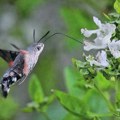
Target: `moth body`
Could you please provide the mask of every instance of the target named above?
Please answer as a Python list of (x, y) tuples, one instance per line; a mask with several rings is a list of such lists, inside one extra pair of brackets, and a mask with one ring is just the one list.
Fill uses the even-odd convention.
[(18, 53), (15, 58), (13, 62), (12, 63), (12, 64), (8, 69), (3, 76), (1, 84), (2, 88), (2, 93), (4, 97), (7, 97), (8, 93), (9, 93), (10, 89), (11, 86), (18, 82), (19, 84), (23, 82), (29, 74), (32, 71), (36, 64), (40, 55), (40, 54), (42, 51), (44, 47), (44, 44), (42, 43), (34, 43), (25, 50), (22, 50), (18, 51)]

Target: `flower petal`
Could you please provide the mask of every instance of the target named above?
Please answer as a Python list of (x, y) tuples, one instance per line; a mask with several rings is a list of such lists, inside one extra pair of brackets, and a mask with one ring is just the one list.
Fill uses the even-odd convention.
[(94, 39), (96, 40), (96, 43), (85, 41), (84, 40), (85, 47), (84, 45), (84, 50), (89, 51), (93, 49), (103, 49), (107, 47), (107, 45), (102, 43), (99, 42), (101, 42), (99, 38), (99, 41), (98, 39)]
[(104, 67), (108, 67), (109, 65), (107, 58), (106, 52), (102, 50), (100, 53), (100, 50), (97, 54), (95, 60), (94, 57), (90, 56), (91, 55), (87, 56), (86, 55), (86, 59), (90, 64), (92, 67), (94, 65)]
[(85, 43), (84, 50), (88, 51), (92, 49), (105, 49), (111, 41), (112, 34), (115, 32), (116, 26), (114, 24), (106, 23), (105, 24), (101, 23), (101, 22), (98, 18), (94, 17), (93, 18), (93, 19), (95, 23), (98, 27), (98, 29), (94, 30), (88, 30), (85, 28), (86, 29), (81, 29), (81, 33), (86, 37), (88, 38), (91, 37), (92, 34), (95, 34), (96, 35), (94, 39), (92, 37), (93, 42), (88, 42), (88, 41), (86, 42), (85, 40)]
[(112, 42), (108, 44), (109, 49), (111, 53), (115, 58), (119, 58), (120, 56), (120, 40), (117, 41), (113, 40)]
[(93, 34), (95, 34), (99, 31), (97, 30), (88, 30), (85, 28), (86, 29), (81, 29), (81, 33), (86, 37), (89, 37)]
[(93, 20), (98, 27), (101, 28), (102, 24), (100, 20), (96, 17), (94, 15)]
[(107, 56), (106, 52), (102, 50), (103, 51), (99, 52), (98, 53), (96, 56), (97, 61), (101, 64), (101, 66), (107, 67), (109, 64), (107, 61)]

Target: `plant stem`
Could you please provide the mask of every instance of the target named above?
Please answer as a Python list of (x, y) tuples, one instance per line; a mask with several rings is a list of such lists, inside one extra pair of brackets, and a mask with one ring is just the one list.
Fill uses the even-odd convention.
[(46, 120), (51, 120), (48, 115), (44, 112), (40, 112), (45, 116)]
[(120, 117), (120, 111), (117, 110), (120, 109), (120, 80), (118, 79), (116, 79), (115, 89), (116, 95), (115, 99), (116, 103), (115, 102), (116, 106), (116, 110), (119, 117)]
[(102, 117), (109, 116), (110, 117), (114, 115), (110, 113), (102, 114), (98, 114), (90, 112), (87, 114), (90, 114), (91, 117)]
[(95, 84), (94, 85), (94, 86), (104, 99), (106, 102), (110, 111), (113, 113), (115, 112), (115, 110), (112, 104), (111, 103), (106, 97), (101, 89)]

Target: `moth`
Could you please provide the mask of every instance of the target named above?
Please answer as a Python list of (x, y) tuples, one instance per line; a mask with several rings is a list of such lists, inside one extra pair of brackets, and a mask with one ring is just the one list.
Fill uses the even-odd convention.
[(80, 43), (82, 43), (78, 40), (77, 40), (74, 38), (62, 33), (55, 33), (51, 35), (44, 40), (44, 42), (42, 42), (40, 41), (48, 35), (49, 31), (39, 40), (36, 43), (35, 38), (35, 29), (33, 32), (33, 40), (34, 40), (33, 44), (32, 44), (26, 49), (25, 50), (21, 49), (15, 45), (13, 44), (11, 44), (13, 47), (17, 49), (17, 51), (5, 50), (0, 49), (0, 57), (1, 57), (9, 64), (9, 68), (7, 70), (4, 74), (2, 78), (1, 82), (0, 86), (1, 85), (2, 94), (5, 98), (7, 97), (11, 87), (13, 85), (16, 83), (17, 83), (21, 84), (27, 77), (31, 72), (35, 66), (38, 60), (38, 59), (44, 48), (44, 43), (46, 41), (53, 36), (57, 34), (59, 34), (63, 35)]
[(9, 68), (7, 70), (4, 74), (1, 81), (1, 86), (2, 94), (5, 98), (7, 97), (10, 90), (10, 87), (16, 83), (21, 84), (27, 77), (31, 72), (35, 66), (38, 60), (38, 59), (44, 48), (44, 44), (40, 42), (42, 41), (41, 40), (49, 33), (49, 31), (39, 40), (36, 42), (35, 39), (35, 31), (34, 29), (33, 35), (34, 43), (29, 46), (28, 48), (24, 50), (17, 47), (16, 45), (12, 44), (11, 44), (15, 49), (16, 47), (17, 51), (5, 50), (0, 49), (0, 57), (1, 57), (9, 64)]

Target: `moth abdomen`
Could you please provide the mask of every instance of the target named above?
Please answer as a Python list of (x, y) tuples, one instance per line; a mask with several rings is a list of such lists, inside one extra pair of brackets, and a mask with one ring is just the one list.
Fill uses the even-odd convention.
[(4, 97), (7, 97), (8, 94), (10, 89), (9, 84), (9, 79), (5, 78), (3, 78), (1, 85), (2, 89), (2, 93)]
[(10, 87), (13, 85), (23, 77), (23, 76), (24, 75), (20, 74), (15, 73), (17, 72), (11, 71), (9, 75), (5, 77), (3, 77), (1, 84), (2, 89), (2, 93), (4, 97), (8, 97), (7, 96), (10, 90)]

